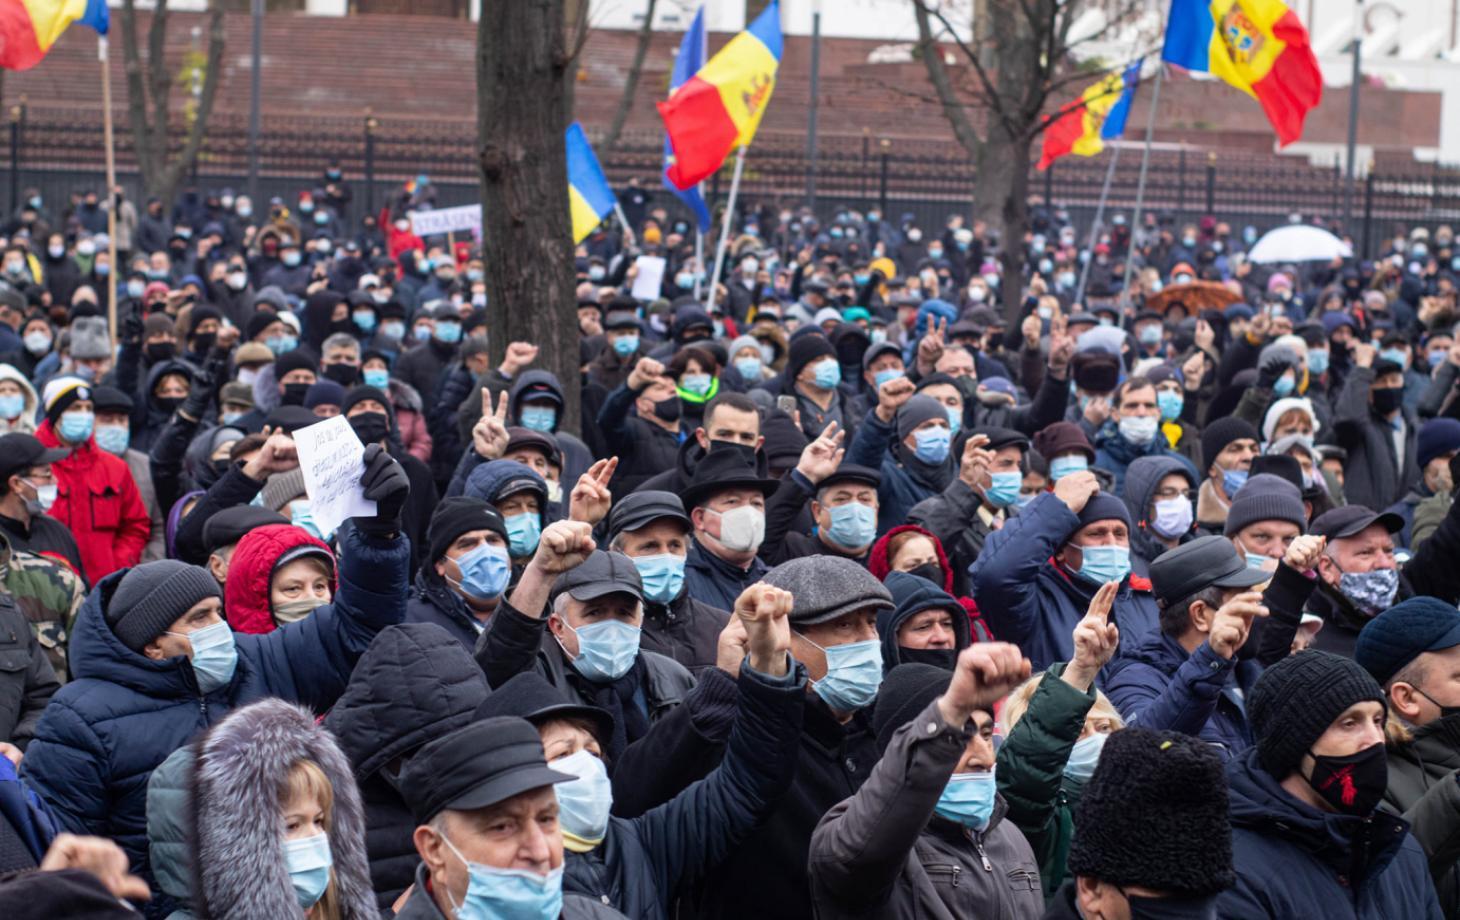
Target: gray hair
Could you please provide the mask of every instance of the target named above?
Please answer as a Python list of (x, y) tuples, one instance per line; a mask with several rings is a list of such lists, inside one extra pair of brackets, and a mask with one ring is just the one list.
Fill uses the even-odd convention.
[(362, 351), (359, 341), (353, 336), (345, 332), (338, 332), (330, 335), (322, 342), (321, 353), (331, 349), (342, 348), (353, 350), (358, 357)]

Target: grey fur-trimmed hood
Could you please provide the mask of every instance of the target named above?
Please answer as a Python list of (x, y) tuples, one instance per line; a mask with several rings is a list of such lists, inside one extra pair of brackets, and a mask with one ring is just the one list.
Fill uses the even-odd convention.
[(362, 805), (349, 763), (331, 736), (306, 709), (275, 699), (268, 699), (237, 710), (197, 742), (191, 786), (194, 894), (193, 903), (199, 917), (226, 920), (295, 917), (300, 913), (280, 847), (282, 824), (278, 804), (279, 791), (293, 763), (306, 758), (317, 764), (332, 784), (334, 800), (329, 838), (338, 903), (343, 920), (378, 920), (379, 915), (369, 878)]

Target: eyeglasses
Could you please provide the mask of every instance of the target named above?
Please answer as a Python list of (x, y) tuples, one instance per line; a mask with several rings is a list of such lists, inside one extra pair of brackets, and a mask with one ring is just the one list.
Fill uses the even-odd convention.
[(1156, 492), (1154, 496), (1155, 500), (1171, 500), (1177, 498), (1185, 498), (1192, 501), (1196, 496), (1196, 491), (1188, 489), (1183, 490), (1175, 489), (1164, 489)]

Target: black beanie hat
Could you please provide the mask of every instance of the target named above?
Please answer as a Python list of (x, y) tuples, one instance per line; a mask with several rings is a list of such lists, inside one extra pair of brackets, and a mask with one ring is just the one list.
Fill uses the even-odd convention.
[(1174, 732), (1159, 732), (1133, 727), (1110, 733), (1079, 803), (1067, 863), (1070, 874), (1092, 878), (1120, 887), (1137, 886), (1188, 898), (1211, 897), (1235, 883), (1227, 785), (1221, 760), (1208, 743)]
[(504, 541), (509, 540), (503, 518), (490, 504), (480, 499), (462, 496), (444, 499), (437, 507), (430, 520), (427, 533), (429, 554), (428, 561), (433, 563), (442, 559), (451, 545), (461, 534), (477, 530), (490, 530), (501, 536)]
[(804, 367), (823, 357), (836, 357), (836, 352), (830, 341), (821, 334), (807, 334), (797, 338), (790, 345), (785, 379), (789, 382), (794, 382)]
[(315, 360), (307, 351), (297, 348), (279, 355), (274, 362), (274, 375), (276, 381), (280, 381), (290, 372), (301, 369), (308, 370), (317, 374), (318, 370)]
[(895, 419), (897, 438), (900, 443), (920, 425), (930, 420), (949, 420), (945, 406), (933, 397), (922, 394), (916, 394), (908, 399), (898, 410)]
[(192, 607), (209, 597), (222, 597), (218, 583), (206, 569), (179, 561), (166, 559), (142, 564), (130, 569), (121, 578), (106, 607), (105, 617), (113, 632), (124, 645), (137, 653), (159, 636)]
[(915, 718), (948, 689), (953, 673), (945, 668), (923, 663), (903, 663), (888, 671), (879, 689), (877, 701), (873, 716), (873, 727), (879, 752), (884, 752), (896, 731)]
[(191, 313), (189, 318), (188, 337), (193, 336), (201, 323), (209, 319), (216, 320), (221, 322), (223, 318), (222, 313), (216, 308), (209, 305), (203, 304), (195, 307)]
[(1385, 704), (1385, 694), (1373, 677), (1354, 661), (1344, 657), (1315, 650), (1306, 650), (1280, 660), (1265, 671), (1248, 694), (1247, 706), (1259, 759), (1264, 769), (1280, 780), (1297, 770), (1302, 758), (1336, 718), (1353, 704), (1370, 700)]
[(1245, 420), (1231, 416), (1224, 416), (1212, 422), (1204, 429), (1201, 438), (1203, 470), (1209, 470), (1222, 450), (1234, 441), (1241, 439), (1261, 440), (1261, 436), (1255, 427)]
[(364, 385), (358, 385), (351, 388), (345, 395), (340, 405), (341, 414), (348, 414), (349, 410), (359, 403), (366, 400), (373, 400), (379, 403), (384, 407), (386, 415), (393, 420), (393, 405), (391, 399), (380, 389), (372, 386)]
[(1082, 528), (1097, 521), (1111, 519), (1123, 521), (1129, 529), (1131, 525), (1129, 510), (1124, 501), (1104, 491), (1095, 494), (1089, 499), (1078, 516), (1080, 528)]
[(276, 313), (259, 310), (255, 312), (246, 322), (244, 334), (244, 341), (251, 341), (271, 324), (280, 321)]
[(1290, 522), (1299, 528), (1300, 532), (1307, 527), (1305, 508), (1298, 488), (1283, 478), (1272, 474), (1257, 474), (1251, 476), (1232, 498), (1223, 534), (1230, 537), (1238, 533), (1244, 528), (1260, 521), (1275, 520)]

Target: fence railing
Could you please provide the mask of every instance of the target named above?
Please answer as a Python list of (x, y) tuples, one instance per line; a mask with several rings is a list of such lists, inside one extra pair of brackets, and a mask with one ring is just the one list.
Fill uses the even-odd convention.
[[(475, 125), (466, 121), (437, 122), (343, 118), (270, 119), (260, 141), (259, 195), (289, 199), (322, 181), (324, 163), (337, 159), (354, 188), (357, 216), (380, 205), (401, 180), (425, 172), (438, 187), (439, 205), (478, 201)], [(1322, 168), (1296, 158), (1180, 147), (1152, 151), (1145, 198), (1149, 210), (1170, 212), (1180, 222), (1206, 213), (1235, 224), (1268, 226), (1285, 221), (1290, 213), (1336, 218), (1342, 215), (1345, 184), (1341, 161)], [(948, 214), (967, 211), (975, 195), (984, 194), (972, 163), (953, 141), (892, 137), (831, 135), (820, 139), (816, 183), (818, 212), (878, 206), (893, 219), (910, 212), (926, 224), (938, 226)], [(10, 112), (8, 156), (0, 152), (0, 195), (12, 210), (22, 189), (35, 186), (53, 203), (80, 187), (99, 187), (103, 173), (102, 128), (96, 112), (15, 109)], [(1353, 192), (1352, 232), (1366, 254), (1397, 229), (1460, 222), (1460, 172), (1418, 164), (1406, 173), (1370, 172)], [(803, 136), (762, 135), (750, 152), (741, 188), (745, 203), (778, 206), (805, 201), (808, 170)], [(201, 188), (246, 188), (249, 163), (247, 124), (240, 115), (215, 115), (189, 183)], [(1047, 172), (1030, 171), (1030, 192), (1066, 207), (1081, 224), (1093, 215), (1111, 153), (1094, 158), (1063, 157)], [(618, 186), (637, 176), (660, 204), (677, 209), (677, 199), (658, 192), (663, 143), (659, 134), (629, 133), (600, 157), (610, 181)], [(1141, 158), (1139, 144), (1127, 145), (1112, 180), (1110, 207), (1128, 211), (1135, 202)], [(132, 194), (141, 194), (136, 158), (124, 111), (118, 113), (117, 150), (119, 178)], [(728, 190), (728, 167), (707, 182), (706, 197), (717, 204)], [(181, 146), (182, 125), (174, 129), (173, 150)]]

